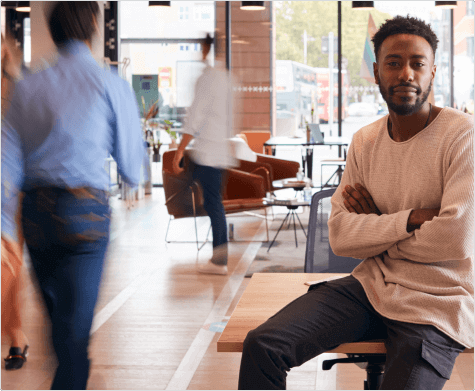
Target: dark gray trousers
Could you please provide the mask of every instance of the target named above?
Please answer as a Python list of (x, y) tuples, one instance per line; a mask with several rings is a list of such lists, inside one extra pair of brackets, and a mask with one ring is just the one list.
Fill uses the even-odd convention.
[(257, 328), (249, 332), (244, 343), (239, 379), (239, 389), (285, 389), (287, 372), (293, 367), (299, 366), (320, 354), (335, 348), (340, 344), (375, 339), (386, 339), (387, 357), (381, 389), (440, 390), (450, 377), (456, 357), (465, 348), (433, 326), (408, 323), (391, 320), (383, 317), (377, 313), (369, 302), (362, 286), (354, 277), (348, 276), (340, 279), (312, 286), (306, 294), (293, 301)]

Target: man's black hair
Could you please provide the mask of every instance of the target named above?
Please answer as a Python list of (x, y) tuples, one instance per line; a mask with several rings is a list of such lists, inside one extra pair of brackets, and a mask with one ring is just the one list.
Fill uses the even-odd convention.
[(49, 29), (53, 40), (56, 46), (61, 46), (67, 41), (73, 39), (84, 41), (91, 41), (96, 31), (96, 24), (97, 18), (100, 13), (99, 4), (95, 1), (61, 1), (56, 4), (50, 14), (48, 20)]
[(214, 43), (214, 39), (209, 35), (211, 34), (207, 34), (205, 38), (204, 43), (205, 44), (209, 46), (210, 46)]
[(376, 60), (377, 63), (381, 46), (385, 39), (393, 35), (400, 34), (407, 34), (416, 35), (422, 37), (430, 44), (435, 58), (436, 49), (439, 41), (436, 35), (431, 28), (430, 25), (419, 19), (409, 16), (405, 17), (397, 15), (395, 18), (387, 20), (379, 29), (372, 38), (374, 45)]

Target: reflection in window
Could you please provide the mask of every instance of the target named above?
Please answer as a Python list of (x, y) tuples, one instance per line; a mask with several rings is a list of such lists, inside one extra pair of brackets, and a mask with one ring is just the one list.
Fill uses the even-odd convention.
[(180, 11), (179, 18), (182, 20), (188, 20), (189, 18), (189, 7), (187, 6), (180, 6)]
[(473, 16), (474, 14), (474, 2), (470, 1), (466, 1), (467, 11), (466, 15), (469, 16)]
[(31, 60), (31, 33), (30, 22), (30, 18), (25, 18), (23, 22), (24, 34), (24, 61), (27, 66), (30, 64)]
[(474, 45), (474, 27), (473, 2), (458, 2), (457, 8), (454, 11), (454, 103), (455, 107), (467, 113), (474, 114)]

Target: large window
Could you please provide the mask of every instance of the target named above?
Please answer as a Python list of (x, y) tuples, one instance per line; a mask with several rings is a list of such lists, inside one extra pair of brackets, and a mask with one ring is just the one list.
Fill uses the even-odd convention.
[(454, 12), (454, 103), (456, 107), (470, 114), (474, 114), (474, 12), (473, 14), (474, 3), (470, 1), (460, 1)]
[[(304, 134), (306, 123), (318, 122), (324, 134), (335, 136), (338, 131), (334, 123), (338, 120), (338, 111), (337, 98), (338, 94), (337, 51), (337, 2), (312, 2), (286, 1), (276, 3), (276, 72), (275, 77), (277, 110), (276, 117), (276, 135), (300, 136)], [(346, 85), (348, 81), (346, 69), (343, 76)], [(329, 72), (330, 66), (334, 72)]]
[[(215, 7), (214, 2), (201, 1), (197, 2), (187, 1), (172, 2), (170, 7), (150, 7), (147, 1), (120, 1), (119, 6), (119, 61), (128, 64), (120, 67), (120, 73), (131, 85), (136, 95), (137, 101), (143, 113), (143, 101), (146, 107), (158, 100), (159, 112), (151, 124), (156, 142), (158, 138), (163, 146), (159, 149), (163, 154), (171, 140), (167, 133), (162, 130), (165, 120), (172, 121), (174, 129), (182, 128), (186, 119), (186, 111), (193, 101), (195, 84), (205, 66), (202, 60), (202, 51), (200, 42), (207, 33), (214, 37), (215, 23)], [(152, 173), (152, 182), (157, 185), (161, 183), (160, 166), (154, 163)], [(214, 49), (208, 56), (209, 64), (214, 65)]]
[[(374, 54), (371, 38), (374, 33), (386, 20), (398, 15), (409, 14), (430, 23), (439, 40), (435, 61), (437, 72), (432, 88), (435, 104), (439, 106), (450, 106), (453, 99), (454, 107), (473, 113), (474, 36), (473, 17), (473, 3), (461, 1), (453, 12), (454, 35), (451, 42), (451, 10), (435, 7), (435, 2), (418, 1), (374, 2), (374, 8), (370, 10), (352, 9), (352, 3), (342, 1), (342, 136), (351, 137), (358, 129), (387, 113), (387, 106), (374, 82), (373, 68)], [(306, 122), (318, 121), (325, 134), (337, 136), (338, 106), (335, 99), (338, 95), (337, 2), (309, 2), (281, 1), (276, 3), (277, 55), (276, 86), (277, 90), (277, 118), (296, 117), (297, 133), (302, 134)], [(299, 75), (304, 70), (308, 73), (314, 73), (317, 85), (311, 85)], [(329, 81), (332, 75), (329, 70), (333, 66), (333, 83)], [(452, 62), (454, 69), (453, 79), (450, 74)], [(450, 51), (452, 43), (454, 47), (453, 58)], [(454, 93), (450, 95), (452, 81)]]

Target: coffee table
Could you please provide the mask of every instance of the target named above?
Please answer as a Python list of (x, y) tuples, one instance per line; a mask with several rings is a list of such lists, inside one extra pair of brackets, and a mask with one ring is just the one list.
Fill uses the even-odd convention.
[(297, 235), (296, 222), (296, 217), (299, 222), (302, 230), (307, 238), (307, 235), (298, 215), (295, 211), (299, 206), (310, 206), (312, 200), (306, 201), (302, 199), (298, 199), (287, 200), (275, 198), (266, 198), (264, 201), (265, 204), (273, 206), (284, 206), (288, 208), (288, 212), (283, 221), (276, 234), (267, 251), (269, 252), (275, 241), (284, 224), (288, 221), (289, 223), (288, 227), (290, 227), (291, 222), (293, 221), (296, 247), (298, 247)]
[(304, 189), (307, 184), (308, 183), (312, 188), (312, 182), (313, 181), (308, 178), (304, 178), (303, 180), (299, 180), (296, 178), (289, 178), (285, 179), (272, 181), (274, 182), (272, 184), (274, 188), (281, 189), (293, 188), (296, 191), (300, 191)]

